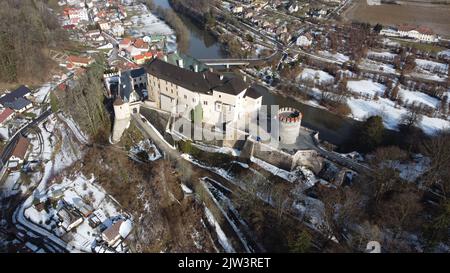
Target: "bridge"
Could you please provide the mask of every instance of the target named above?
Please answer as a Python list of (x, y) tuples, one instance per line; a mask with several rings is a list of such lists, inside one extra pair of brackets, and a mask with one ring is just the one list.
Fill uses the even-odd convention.
[(249, 65), (252, 63), (262, 61), (259, 59), (200, 59), (198, 60), (208, 66), (225, 66), (228, 68), (231, 66), (244, 66)]
[(208, 66), (225, 66), (228, 68), (231, 66), (240, 66), (255, 65), (260, 64), (263, 62), (269, 61), (276, 56), (282, 52), (278, 51), (275, 51), (274, 53), (269, 56), (262, 58), (237, 59), (230, 58), (228, 59), (199, 59), (197, 60), (201, 62)]

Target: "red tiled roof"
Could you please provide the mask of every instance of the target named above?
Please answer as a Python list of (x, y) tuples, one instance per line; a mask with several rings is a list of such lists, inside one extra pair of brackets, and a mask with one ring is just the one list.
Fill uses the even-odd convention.
[(121, 42), (120, 40), (120, 44), (123, 45), (130, 44), (131, 42), (132, 41), (128, 38), (124, 38)]
[(141, 54), (134, 56), (134, 59), (137, 60), (144, 59), (145, 57), (145, 55)]
[(13, 151), (12, 155), (21, 159), (24, 159), (25, 155), (29, 145), (29, 142), (27, 138), (21, 136)]
[(6, 108), (0, 115), (0, 123), (3, 123), (7, 118), (11, 116), (14, 112), (12, 109), (8, 108)]
[(400, 31), (409, 31), (413, 30), (417, 28), (417, 26), (407, 24), (403, 24), (399, 26), (398, 29)]
[(419, 33), (430, 35), (434, 35), (434, 33), (432, 29), (424, 26), (420, 26), (420, 27), (416, 29)]
[(108, 239), (106, 240), (110, 241), (116, 238), (119, 234), (120, 227), (123, 222), (124, 222), (123, 220), (119, 220), (103, 232), (103, 235)]
[(142, 40), (144, 39), (139, 39), (141, 38), (137, 39), (136, 39), (133, 45), (137, 48), (147, 48), (148, 46), (149, 45)]
[(72, 55), (68, 57), (68, 62), (73, 63), (79, 63), (87, 65), (91, 62), (91, 58), (87, 57), (81, 57)]

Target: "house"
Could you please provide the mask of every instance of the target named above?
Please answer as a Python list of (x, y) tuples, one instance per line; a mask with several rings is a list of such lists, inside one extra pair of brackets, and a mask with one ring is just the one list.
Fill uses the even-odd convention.
[(423, 26), (417, 26), (405, 24), (398, 26), (398, 32), (401, 37), (411, 38), (414, 39), (425, 42), (437, 42), (439, 39), (431, 29), (427, 27)]
[(233, 6), (231, 10), (232, 12), (232, 13), (236, 14), (244, 12), (243, 11), (243, 7), (241, 6), (234, 6), (234, 8)]
[(20, 113), (25, 111), (31, 108), (33, 103), (24, 97), (31, 93), (30, 89), (24, 86), (20, 86), (20, 87), (13, 91), (4, 95), (4, 96), (0, 97), (0, 104), (13, 110)]
[(29, 142), (27, 138), (20, 136), (18, 141), (8, 161), (8, 166), (11, 167), (17, 167), (17, 165), (21, 164), (24, 162), (26, 154), (27, 151), (29, 146)]
[(110, 246), (114, 246), (121, 238), (119, 231), (120, 231), (120, 227), (124, 222), (125, 221), (121, 219), (105, 230), (102, 234), (102, 239), (107, 242), (108, 245)]
[(99, 219), (97, 215), (93, 214), (91, 214), (88, 219), (89, 226), (93, 227), (91, 228), (96, 228), (98, 226), (102, 223), (100, 219)]
[(120, 24), (117, 23), (113, 25), (111, 29), (112, 34), (117, 37), (120, 37), (124, 35), (125, 31), (124, 27)]
[(66, 14), (69, 20), (70, 24), (72, 24), (76, 25), (83, 21), (89, 21), (89, 17), (88, 12), (86, 8), (80, 8), (82, 7), (78, 8), (67, 8), (64, 10), (64, 14)]
[(131, 232), (132, 228), (132, 224), (131, 220), (127, 219), (125, 222), (122, 218), (120, 220), (116, 222), (102, 233), (102, 237), (104, 241), (106, 241), (109, 246), (112, 247), (116, 245), (121, 239), (126, 239), (126, 238)]
[(10, 108), (5, 108), (0, 115), (0, 125), (1, 125), (11, 119), (14, 115), (14, 111)]
[(83, 221), (82, 217), (76, 210), (65, 203), (64, 202), (62, 208), (58, 210), (57, 215), (60, 220), (60, 226), (62, 227), (68, 232), (74, 228), (75, 228), (80, 225)]
[(302, 35), (297, 38), (296, 43), (297, 46), (306, 47), (307, 47), (311, 46), (312, 42), (312, 37), (308, 32), (306, 35)]
[(98, 23), (99, 27), (102, 31), (106, 31), (111, 29), (111, 26), (109, 22), (107, 21), (99, 21)]
[(68, 65), (68, 68), (79, 67), (86, 67), (93, 63), (95, 61), (90, 57), (82, 57), (78, 56), (70, 55), (67, 60), (67, 61), (71, 66), (69, 67)]

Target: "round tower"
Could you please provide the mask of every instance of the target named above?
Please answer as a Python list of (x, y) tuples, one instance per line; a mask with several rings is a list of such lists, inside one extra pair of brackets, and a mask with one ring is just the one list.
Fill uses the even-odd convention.
[(279, 127), (279, 132), (280, 142), (283, 144), (295, 144), (300, 131), (302, 116), (301, 112), (293, 108), (288, 107), (286, 108), (282, 108), (278, 111)]
[(113, 104), (114, 112), (115, 115), (114, 120), (113, 130), (112, 137), (112, 143), (116, 143), (120, 141), (122, 135), (126, 128), (128, 128), (131, 118), (131, 114), (129, 104), (125, 102), (118, 96), (115, 100)]

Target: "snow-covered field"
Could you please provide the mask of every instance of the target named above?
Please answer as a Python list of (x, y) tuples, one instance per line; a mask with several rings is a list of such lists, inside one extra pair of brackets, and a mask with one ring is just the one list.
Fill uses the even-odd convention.
[(379, 72), (387, 73), (392, 74), (398, 74), (393, 66), (391, 65), (380, 62), (374, 61), (373, 60), (363, 59), (363, 60), (359, 65), (360, 68), (363, 69)]
[(370, 51), (367, 53), (367, 57), (379, 60), (388, 60), (390, 61), (394, 59), (394, 58), (398, 55), (393, 53), (387, 52), (380, 52)]
[(418, 68), (432, 72), (438, 73), (447, 74), (448, 70), (448, 64), (436, 62), (428, 60), (422, 59), (416, 59), (415, 61)]
[(329, 83), (333, 83), (334, 79), (334, 77), (326, 72), (325, 72), (321, 70), (317, 70), (309, 68), (305, 68), (302, 72), (298, 77), (299, 80), (313, 80), (319, 83), (324, 84)]
[(341, 53), (334, 53), (334, 54), (330, 52), (326, 51), (318, 51), (319, 55), (325, 58), (333, 59), (334, 60), (338, 62), (342, 62), (343, 63), (349, 61), (350, 58), (347, 56)]
[(130, 19), (131, 25), (126, 27), (127, 33), (133, 37), (140, 37), (148, 35), (167, 35), (167, 45), (170, 51), (176, 50), (176, 39), (174, 31), (163, 21), (158, 18), (148, 10), (145, 4), (141, 4), (136, 6), (126, 6), (127, 12), (139, 12), (139, 14), (131, 17)]
[(399, 91), (399, 95), (404, 103), (409, 105), (415, 103), (415, 104), (419, 104), (419, 103), (430, 107), (435, 108), (439, 105), (440, 101), (439, 100), (424, 93), (416, 91), (411, 91), (406, 89), (400, 88)]
[(362, 96), (366, 96), (373, 97), (376, 95), (380, 96), (383, 95), (386, 88), (387, 87), (379, 83), (376, 83), (370, 80), (358, 80), (356, 81), (348, 81), (347, 83), (347, 87), (350, 91), (358, 94)]
[[(368, 100), (352, 98), (347, 98), (347, 103), (351, 110), (353, 118), (361, 121), (371, 116), (378, 115), (382, 117), (386, 128), (396, 130), (403, 116), (407, 113), (407, 109), (395, 106), (395, 102), (385, 98), (380, 97), (378, 100)], [(419, 126), (425, 133), (430, 135), (434, 134), (438, 131), (450, 128), (450, 121), (437, 118), (432, 118), (424, 116)]]

